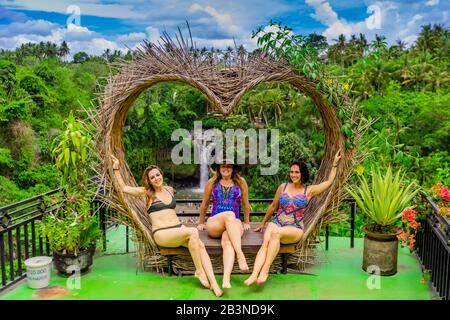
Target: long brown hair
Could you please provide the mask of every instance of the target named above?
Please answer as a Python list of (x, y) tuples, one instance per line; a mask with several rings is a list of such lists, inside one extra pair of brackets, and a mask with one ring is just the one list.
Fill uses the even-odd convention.
[[(235, 185), (239, 186), (239, 187), (242, 191), (242, 181), (243, 179), (239, 174), (234, 166), (233, 165), (233, 169), (231, 177)], [(214, 175), (212, 178), (212, 184), (214, 185), (222, 179), (222, 177), (220, 173), (220, 165), (218, 165), (216, 170), (214, 171)]]
[(155, 195), (155, 190), (150, 181), (149, 175), (148, 174), (151, 170), (156, 169), (159, 171), (162, 177), (164, 176), (162, 171), (158, 166), (154, 165), (149, 165), (145, 170), (142, 177), (142, 184), (145, 189), (146, 197), (146, 208), (147, 210), (155, 198), (154, 193)]

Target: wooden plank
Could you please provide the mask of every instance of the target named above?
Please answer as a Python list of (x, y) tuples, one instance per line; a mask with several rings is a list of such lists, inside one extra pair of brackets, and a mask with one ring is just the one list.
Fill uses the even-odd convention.
[[(252, 222), (250, 230), (244, 232), (242, 239), (241, 246), (244, 253), (256, 253), (259, 249), (263, 241), (264, 232), (258, 232), (252, 231), (260, 224), (257, 222)], [(199, 235), (207, 250), (211, 254), (222, 254), (221, 239), (219, 238), (212, 238), (208, 236), (206, 230), (201, 230), (203, 231), (199, 231)], [(160, 247), (160, 253), (163, 255), (190, 255), (188, 249), (183, 247), (173, 248)], [(296, 244), (289, 244), (285, 245), (281, 244), (279, 253), (291, 253), (295, 252)], [(189, 227), (195, 227), (195, 225), (186, 225)]]

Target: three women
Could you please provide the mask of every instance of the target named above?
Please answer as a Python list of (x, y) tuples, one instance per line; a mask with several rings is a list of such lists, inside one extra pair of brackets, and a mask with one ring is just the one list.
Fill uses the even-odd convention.
[[(223, 262), (224, 266), (222, 288), (231, 288), (230, 278), (236, 254), (239, 267), (242, 271), (248, 271), (248, 266), (241, 245), (241, 238), (244, 231), (250, 229), (250, 207), (248, 199), (248, 186), (244, 179), (239, 176), (238, 167), (231, 161), (226, 161), (217, 167), (215, 175), (208, 181), (200, 209), (200, 216), (197, 228), (190, 228), (181, 224), (174, 209), (176, 205), (172, 187), (163, 186), (163, 177), (162, 172), (157, 166), (151, 166), (146, 169), (142, 178), (142, 187), (131, 187), (125, 185), (119, 171), (119, 161), (111, 155), (115, 176), (119, 184), (121, 191), (134, 196), (143, 196), (146, 200), (146, 207), (149, 214), (152, 227), (152, 231), (155, 242), (161, 247), (173, 247), (184, 246), (188, 248), (191, 254), (196, 270), (195, 274), (199, 279), (202, 285), (213, 290), (217, 297), (223, 294), (215, 278), (210, 258), (203, 243), (199, 238), (198, 230), (207, 230), (209, 237), (220, 238), (223, 250)], [(295, 161), (291, 163), (289, 175), (289, 182), (281, 184), (276, 191), (273, 202), (269, 206), (261, 223), (254, 231), (262, 231), (272, 214), (277, 210), (275, 217), (268, 224), (264, 233), (263, 243), (256, 256), (253, 270), (249, 278), (244, 281), (247, 286), (254, 283), (263, 284), (267, 279), (271, 265), (279, 250), (281, 244), (297, 243), (303, 235), (303, 226), (304, 210), (311, 198), (324, 192), (331, 186), (336, 176), (337, 166), (341, 156), (340, 149), (335, 155), (332, 169), (327, 180), (321, 184), (307, 186), (309, 175), (308, 169), (304, 163)], [(212, 196), (213, 202), (211, 214), (205, 223), (206, 211)], [(244, 212), (244, 224), (240, 222), (239, 214), (241, 204)]]

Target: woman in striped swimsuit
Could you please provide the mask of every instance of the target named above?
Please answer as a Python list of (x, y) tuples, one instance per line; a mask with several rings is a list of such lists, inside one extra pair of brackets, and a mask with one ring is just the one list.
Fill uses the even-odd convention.
[(254, 268), (250, 277), (243, 282), (247, 285), (251, 285), (256, 281), (257, 284), (263, 284), (267, 279), (271, 265), (279, 251), (280, 243), (286, 244), (297, 243), (303, 235), (303, 231), (304, 227), (303, 222), (305, 208), (311, 198), (327, 190), (332, 184), (336, 176), (337, 166), (341, 156), (340, 149), (335, 156), (332, 169), (329, 175), (328, 180), (320, 184), (307, 186), (306, 183), (309, 178), (309, 173), (307, 167), (303, 162), (293, 161), (290, 166), (289, 183), (284, 183), (279, 186), (277, 190), (272, 203), (268, 208), (264, 217), (260, 225), (255, 231), (262, 231), (266, 223), (278, 207), (274, 218), (269, 222), (265, 230), (263, 243), (255, 259)]

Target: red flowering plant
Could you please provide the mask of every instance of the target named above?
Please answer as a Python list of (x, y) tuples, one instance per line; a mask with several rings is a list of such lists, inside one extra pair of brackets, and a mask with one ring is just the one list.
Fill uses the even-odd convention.
[(401, 226), (402, 231), (397, 237), (401, 242), (402, 246), (407, 245), (411, 252), (413, 251), (414, 245), (416, 241), (415, 237), (418, 230), (422, 223), (417, 221), (419, 216), (417, 211), (411, 208), (407, 208), (402, 211)]
[(435, 202), (439, 209), (438, 214), (445, 217), (450, 218), (450, 200), (449, 187), (444, 185), (440, 182), (435, 185), (431, 187), (430, 192), (429, 194), (431, 199)]
[[(416, 203), (417, 206), (415, 210), (411, 208), (406, 208), (402, 213), (402, 217), (401, 221), (402, 231), (398, 237), (402, 245), (406, 245), (412, 252), (416, 239), (417, 232), (422, 232), (422, 227), (425, 223), (427, 215), (428, 215), (434, 212), (443, 217), (450, 219), (450, 200), (449, 187), (439, 182), (431, 187), (428, 194), (423, 193), (418, 195)], [(437, 211), (432, 209), (424, 198), (427, 194), (439, 209)]]

